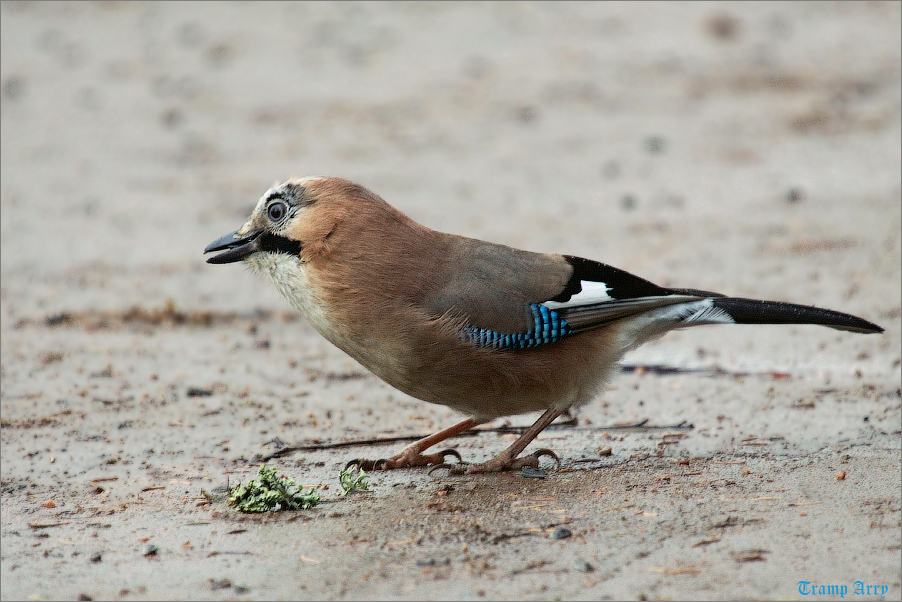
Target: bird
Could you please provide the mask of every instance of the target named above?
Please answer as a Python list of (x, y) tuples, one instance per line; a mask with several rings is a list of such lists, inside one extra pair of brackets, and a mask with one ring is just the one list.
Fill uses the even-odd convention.
[[(817, 307), (728, 296), (691, 288), (666, 288), (612, 266), (576, 256), (534, 252), (438, 231), (419, 224), (366, 187), (338, 177), (293, 177), (268, 189), (242, 227), (210, 243), (204, 250), (210, 264), (244, 263), (270, 283), (320, 334), (389, 385), (417, 399), (450, 407), (467, 416), (465, 420), (414, 442), (387, 459), (350, 461), (362, 469), (379, 470), (419, 466), (447, 466), (452, 473), (489, 473), (538, 466), (540, 458), (548, 456), (561, 463), (552, 449), (521, 456), (527, 445), (562, 413), (590, 402), (606, 384), (623, 354), (672, 330), (701, 325), (732, 324), (813, 324), (856, 333), (881, 333), (882, 327), (856, 316)], [(494, 418), (541, 411), (541, 416), (506, 449), (486, 462), (465, 463), (454, 449), (425, 453), (432, 446)]]

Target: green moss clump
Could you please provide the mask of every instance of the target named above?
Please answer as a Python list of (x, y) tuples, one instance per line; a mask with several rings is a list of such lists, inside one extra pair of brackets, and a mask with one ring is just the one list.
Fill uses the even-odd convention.
[(242, 512), (263, 512), (285, 510), (304, 510), (316, 506), (320, 500), (319, 492), (312, 488), (305, 492), (302, 486), (296, 485), (294, 479), (276, 476), (276, 469), (261, 465), (258, 471), (257, 479), (252, 479), (245, 484), (240, 484), (230, 491), (229, 504)]
[(358, 492), (367, 491), (371, 488), (368, 480), (369, 474), (360, 469), (359, 474), (352, 470), (344, 469), (340, 471), (339, 477), (341, 490), (339, 493), (340, 496), (344, 496), (351, 492)]

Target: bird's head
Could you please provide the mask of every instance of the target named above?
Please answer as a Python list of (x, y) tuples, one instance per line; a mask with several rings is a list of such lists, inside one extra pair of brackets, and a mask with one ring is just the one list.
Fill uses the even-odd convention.
[(204, 253), (220, 252), (207, 259), (207, 263), (220, 264), (248, 260), (252, 263), (262, 259), (258, 254), (286, 254), (295, 258), (322, 251), (329, 236), (348, 213), (348, 204), (337, 200), (351, 198), (340, 189), (357, 186), (349, 182), (335, 178), (307, 177), (290, 179), (269, 189), (260, 199), (248, 220), (238, 229), (212, 242), (205, 248)]

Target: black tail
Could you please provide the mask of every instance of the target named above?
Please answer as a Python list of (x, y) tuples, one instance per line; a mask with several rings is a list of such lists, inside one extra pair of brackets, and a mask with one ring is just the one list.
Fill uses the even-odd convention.
[(884, 329), (868, 321), (845, 313), (814, 307), (780, 302), (764, 301), (743, 298), (713, 297), (713, 306), (726, 312), (738, 324), (808, 324), (825, 326), (840, 330), (863, 333), (881, 333)]

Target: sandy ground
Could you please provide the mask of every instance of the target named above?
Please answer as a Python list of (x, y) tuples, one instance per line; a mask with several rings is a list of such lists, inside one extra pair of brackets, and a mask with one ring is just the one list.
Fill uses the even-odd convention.
[[(900, 599), (900, 143), (900, 7), (899, 3), (505, 4), (53, 4), (1, 3), (2, 161), (2, 545), (0, 591), (3, 599), (618, 599), (806, 598), (799, 582), (848, 588), (845, 599)], [(252, 476), (262, 458), (283, 448), (425, 434), (460, 419), (454, 412), (406, 397), (374, 378), (292, 315), (274, 291), (240, 266), (207, 266), (201, 252), (207, 243), (240, 225), (262, 192), (292, 175), (337, 174), (367, 185), (416, 219), (434, 228), (536, 250), (572, 253), (611, 263), (658, 283), (826, 306), (862, 316), (886, 327), (885, 335), (862, 336), (814, 327), (715, 327), (672, 334), (628, 356), (611, 389), (579, 413), (577, 426), (548, 429), (534, 445), (556, 449), (564, 464), (541, 481), (516, 474), (450, 477), (413, 469), (373, 475), (370, 493), (338, 497), (337, 471), (349, 458), (389, 456), (403, 444), (307, 449), (271, 461), (281, 472), (320, 489), (324, 503), (311, 511), (247, 517), (202, 493)], [(453, 441), (465, 458), (483, 461), (507, 445), (514, 434), (488, 432)], [(658, 428), (605, 430), (644, 420)], [(489, 424), (526, 426), (534, 415)]]

